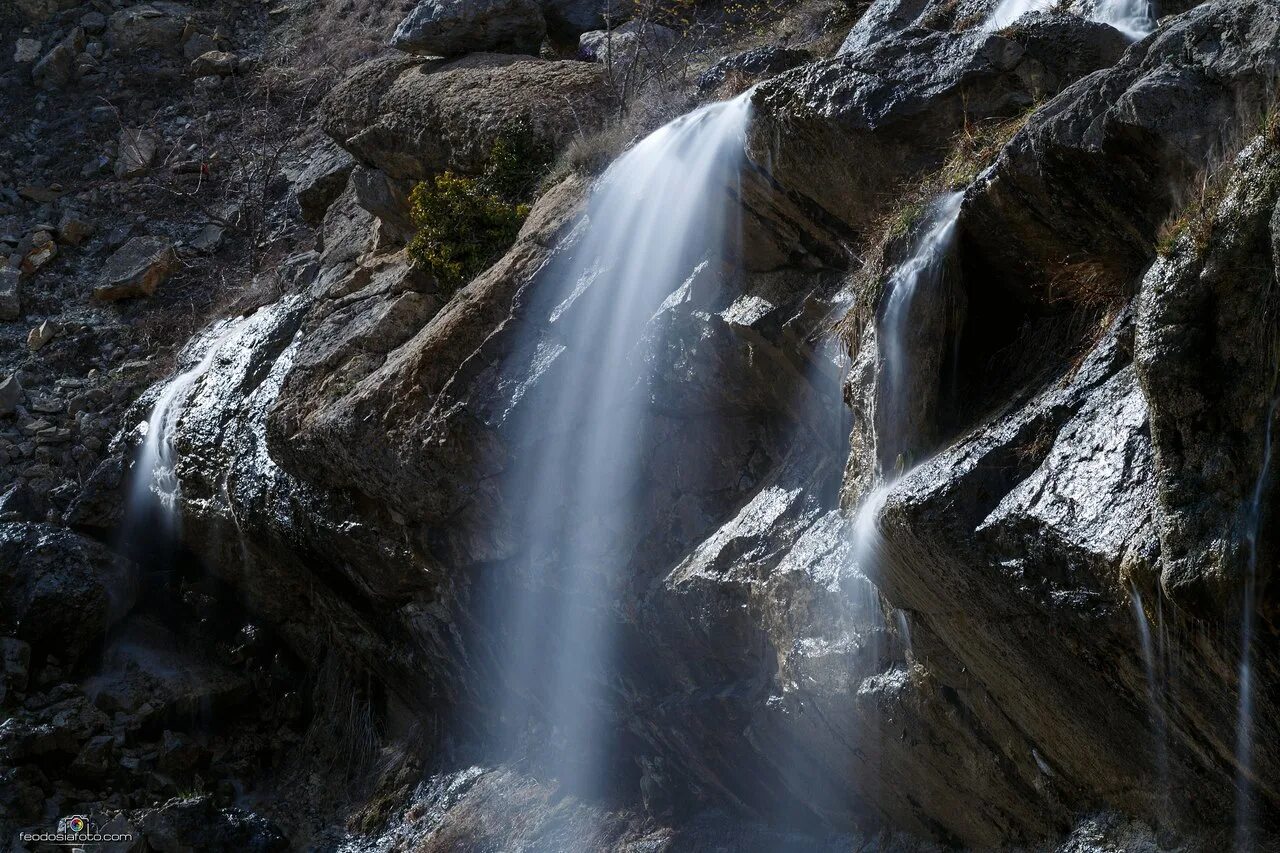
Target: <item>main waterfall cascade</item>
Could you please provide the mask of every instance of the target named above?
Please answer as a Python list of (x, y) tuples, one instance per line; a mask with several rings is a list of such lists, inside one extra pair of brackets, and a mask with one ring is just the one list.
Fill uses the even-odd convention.
[(599, 180), (579, 225), (558, 258), (536, 278), (527, 319), (527, 345), (536, 351), (537, 374), (517, 394), (522, 402), (509, 427), (523, 461), (504, 476), (517, 508), (515, 573), (488, 608), (493, 631), (507, 638), (497, 652), (497, 680), (488, 699), (501, 719), (497, 740), (532, 753), (543, 770), (578, 792), (599, 793), (616, 737), (601, 709), (615, 668), (614, 592), (626, 581), (624, 568), (640, 534), (634, 526), (652, 393), (649, 385), (661, 340), (650, 321), (663, 303), (695, 278), (720, 275), (737, 260), (737, 204), (726, 197), (735, 192), (743, 162), (750, 92), (730, 101), (705, 106), (660, 128), (618, 159)]

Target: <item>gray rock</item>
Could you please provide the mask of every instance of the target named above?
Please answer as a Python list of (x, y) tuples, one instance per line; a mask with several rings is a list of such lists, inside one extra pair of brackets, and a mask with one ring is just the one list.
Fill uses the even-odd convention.
[(613, 66), (615, 70), (624, 69), (634, 62), (643, 62), (661, 58), (669, 51), (676, 41), (676, 31), (664, 26), (650, 23), (646, 24), (632, 20), (612, 30), (600, 30), (583, 33), (579, 38), (579, 57)]
[(345, 187), (355, 163), (350, 153), (327, 139), (311, 148), (305, 158), (305, 165), (292, 181), (304, 221), (317, 226), (323, 219), (325, 212)]
[(114, 171), (117, 178), (128, 178), (143, 174), (149, 169), (156, 154), (159, 140), (155, 133), (147, 129), (123, 128), (118, 135), (117, 144), (117, 154)]
[(95, 224), (74, 211), (67, 210), (59, 220), (57, 227), (57, 237), (60, 242), (73, 246), (78, 246), (96, 231)]
[(112, 760), (114, 753), (114, 737), (110, 735), (99, 735), (89, 738), (71, 763), (70, 771), (76, 778), (92, 781), (100, 780), (105, 777), (112, 766)]
[[(1270, 139), (1262, 136), (1246, 148), (1231, 168), (1232, 175), (1220, 200), (1190, 223), (1141, 280), (1134, 356), (1151, 406), (1151, 434), (1156, 449), (1161, 556), (1161, 590), (1182, 609), (1208, 618), (1237, 609), (1250, 571), (1251, 539), (1267, 555), (1270, 541), (1254, 525), (1268, 526), (1265, 504), (1252, 516), (1255, 490), (1271, 495), (1278, 474), (1274, 461), (1263, 481), (1265, 446), (1277, 415), (1274, 353), (1258, 342), (1272, 340), (1276, 329), (1269, 309), (1280, 270), (1280, 219), (1280, 160)], [(1263, 556), (1254, 568), (1265, 585), (1274, 564)]]
[(289, 842), (275, 825), (263, 818), (238, 808), (218, 808), (211, 796), (171, 800), (159, 809), (149, 809), (140, 814), (136, 824), (151, 848), (164, 853), (185, 853), (191, 849), (213, 853), (237, 853), (242, 850), (258, 853), (279, 853), (289, 849)]
[(1136, 277), (1152, 261), (1158, 228), (1189, 193), (1201, 172), (1219, 162), (1225, 146), (1249, 140), (1273, 95), (1269, 81), (1280, 74), (1280, 9), (1271, 0), (1213, 0), (1177, 17), (1128, 51), (1115, 67), (1080, 82), (1040, 109), (1006, 147), (995, 164), (966, 197), (960, 226), (975, 261), (1020, 300), (1042, 302), (1064, 299), (1063, 289), (1054, 284), (1086, 276), (1092, 284), (1083, 292), (1064, 298), (1105, 299), (1132, 293)]
[(145, 236), (130, 239), (107, 260), (99, 274), (99, 282), (92, 292), (95, 298), (102, 301), (115, 301), (121, 299), (149, 296), (169, 277), (176, 267), (177, 259), (171, 242), (163, 237)]
[(767, 46), (757, 48), (720, 60), (698, 78), (699, 89), (710, 90), (722, 86), (727, 80), (735, 79), (745, 84), (750, 84), (804, 64), (816, 58), (809, 51), (779, 46)]
[(21, 315), (21, 274), (20, 270), (9, 267), (0, 268), (0, 320), (17, 320)]
[(788, 71), (761, 84), (753, 100), (758, 114), (748, 141), (748, 155), (788, 193), (799, 196), (803, 206), (816, 206), (835, 221), (860, 229), (875, 220), (902, 180), (938, 169), (957, 135), (968, 122), (1018, 115), (1086, 73), (1111, 65), (1127, 46), (1116, 30), (1065, 13), (1052, 17), (1052, 40), (1014, 29), (999, 35), (977, 31), (949, 32), (909, 29), (856, 51)]
[(69, 84), (76, 77), (76, 57), (83, 50), (85, 43), (85, 35), (83, 29), (77, 27), (67, 36), (50, 50), (32, 69), (32, 80), (43, 89), (59, 89)]
[(141, 49), (150, 49), (173, 53), (180, 52), (182, 45), (181, 38), (188, 19), (194, 14), (192, 8), (180, 3), (159, 0), (152, 2), (131, 6), (113, 13), (109, 18), (104, 38), (108, 46), (115, 51), (126, 52)]
[(391, 40), (392, 46), (409, 53), (446, 57), (485, 51), (509, 52), (536, 55), (546, 33), (546, 26), (541, 10), (535, 0), (421, 0), (398, 26)]
[(16, 374), (11, 374), (0, 382), (0, 415), (12, 414), (15, 408), (22, 403), (25, 398), (25, 392)]
[(200, 55), (191, 63), (190, 70), (191, 76), (196, 78), (216, 76), (230, 76), (236, 73), (238, 57), (234, 54), (215, 50)]
[(40, 325), (29, 330), (27, 338), (27, 346), (29, 351), (34, 352), (39, 350), (54, 338), (58, 332), (58, 328), (51, 320), (44, 320)]
[(35, 63), (40, 57), (41, 43), (38, 39), (24, 38), (18, 38), (15, 43), (13, 61), (15, 65), (29, 65)]
[(80, 18), (80, 25), (87, 33), (96, 35), (101, 33), (106, 29), (107, 21), (106, 17), (101, 12), (95, 11), (89, 11)]
[(366, 166), (379, 169), (394, 180), (419, 181), (448, 169), (473, 175), (483, 168), (498, 135), (508, 128), (525, 127), (541, 144), (558, 151), (576, 134), (589, 132), (603, 120), (609, 99), (603, 68), (570, 60), (554, 62), (496, 54), (479, 54), (452, 61), (421, 62), (403, 59), (376, 59), (357, 68), (327, 96), (321, 107), (321, 124), (328, 135)]
[(205, 54), (219, 50), (219, 44), (213, 37), (205, 33), (197, 32), (187, 38), (183, 45), (183, 55), (187, 60), (192, 61)]

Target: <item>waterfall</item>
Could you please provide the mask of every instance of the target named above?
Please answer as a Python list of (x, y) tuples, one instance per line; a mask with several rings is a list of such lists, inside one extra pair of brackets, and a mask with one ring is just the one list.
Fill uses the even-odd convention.
[(1236, 743), (1237, 787), (1235, 848), (1239, 851), (1250, 851), (1254, 849), (1253, 841), (1254, 819), (1252, 806), (1253, 708), (1253, 678), (1251, 648), (1253, 639), (1257, 584), (1258, 540), (1261, 532), (1262, 512), (1272, 458), (1272, 429), (1280, 397), (1274, 397), (1267, 408), (1262, 463), (1248, 506), (1246, 542), (1247, 546), (1247, 574), (1244, 587), (1240, 653)]
[[(201, 342), (203, 353), (197, 362), (168, 381), (157, 396), (146, 422), (142, 425), (143, 441), (134, 464), (131, 489), (126, 510), (126, 524), (134, 527), (159, 522), (162, 535), (172, 539), (178, 534), (180, 486), (177, 470), (177, 459), (173, 443), (174, 434), (192, 389), (209, 371), (226, 341), (232, 336), (238, 324), (233, 321), (224, 321), (213, 326), (205, 333)], [(145, 533), (146, 538), (154, 542), (154, 530)]]
[(918, 403), (911, 392), (911, 355), (908, 340), (913, 324), (912, 308), (918, 292), (923, 285), (939, 281), (945, 270), (959, 215), (963, 193), (955, 192), (942, 197), (935, 205), (929, 226), (919, 238), (912, 255), (893, 270), (886, 285), (888, 297), (878, 331), (884, 381), (876, 405), (884, 410), (884, 415), (877, 414), (877, 454), (882, 463), (888, 459), (893, 467), (883, 478), (889, 484), (914, 465), (912, 443), (919, 438), (912, 426), (912, 410)]
[(494, 698), (507, 748), (528, 748), (543, 770), (566, 786), (586, 795), (601, 793), (617, 735), (602, 712), (616, 667), (617, 590), (628, 579), (625, 569), (642, 533), (634, 527), (643, 515), (644, 444), (652, 403), (650, 385), (663, 336), (649, 320), (693, 277), (718, 276), (733, 259), (738, 235), (736, 194), (750, 109), (749, 92), (733, 100), (705, 106), (658, 129), (617, 160), (597, 182), (573, 236), (531, 286), (529, 317), (522, 328), (537, 373), (521, 389), (509, 431), (520, 448), (515, 469), (504, 474), (519, 548), (491, 618), (494, 630), (506, 632), (506, 645), (497, 649), (499, 680)]
[(942, 197), (934, 204), (928, 225), (915, 242), (912, 254), (893, 269), (886, 282), (887, 298), (877, 329), (882, 378), (876, 398), (875, 454), (881, 463), (880, 483), (863, 497), (852, 524), (854, 559), (872, 579), (879, 539), (877, 528), (878, 520), (892, 485), (917, 462), (911, 448), (917, 437), (911, 423), (912, 407), (917, 404), (911, 392), (911, 356), (908, 337), (913, 325), (912, 307), (922, 286), (937, 282), (944, 273), (954, 239), (963, 196), (963, 192), (953, 192)]
[(1155, 29), (1155, 19), (1149, 0), (1098, 0), (1090, 19), (1113, 26), (1132, 41), (1140, 40)]
[(1163, 812), (1170, 789), (1168, 750), (1165, 717), (1156, 648), (1140, 592), (1135, 585), (1130, 585), (1130, 604), (1138, 634), (1145, 672), (1149, 705), (1153, 727), (1153, 737), (1156, 753), (1159, 782), (1159, 808)]
[[(1149, 0), (1098, 0), (1089, 9), (1086, 18), (1112, 26), (1132, 41), (1137, 41), (1153, 31), (1155, 27), (1155, 18)], [(1011, 25), (1023, 16), (1032, 12), (1051, 10), (1056, 4), (1056, 0), (1001, 0), (985, 23), (983, 29), (988, 32), (994, 32)]]

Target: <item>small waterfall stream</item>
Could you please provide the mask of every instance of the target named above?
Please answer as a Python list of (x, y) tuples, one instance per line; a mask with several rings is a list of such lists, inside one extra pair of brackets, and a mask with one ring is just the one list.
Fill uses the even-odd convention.
[[(1098, 0), (1085, 14), (1088, 19), (1114, 27), (1132, 41), (1140, 40), (1155, 29), (1155, 16), (1149, 0)], [(1056, 5), (1055, 0), (1001, 0), (988, 18), (983, 28), (988, 32), (994, 32), (1011, 25), (1023, 16), (1032, 12), (1050, 10)]]
[(511, 429), (519, 441), (529, 441), (518, 467), (505, 475), (516, 506), (520, 553), (515, 570), (525, 585), (510, 582), (488, 618), (507, 633), (505, 648), (498, 649), (500, 676), (495, 698), (508, 746), (532, 755), (543, 772), (587, 796), (601, 791), (616, 735), (602, 711), (616, 664), (616, 592), (627, 579), (625, 570), (640, 536), (643, 448), (652, 401), (650, 383), (662, 335), (649, 320), (690, 277), (719, 275), (733, 261), (738, 233), (735, 204), (726, 203), (739, 181), (750, 102), (747, 93), (731, 101), (707, 105), (660, 128), (618, 159), (597, 182), (573, 242), (539, 277), (527, 330), (538, 371)]
[(1169, 765), (1166, 716), (1163, 701), (1163, 692), (1160, 674), (1160, 664), (1149, 620), (1146, 613), (1142, 597), (1136, 586), (1130, 586), (1130, 605), (1139, 639), (1147, 685), (1148, 700), (1153, 727), (1153, 736), (1159, 781), (1158, 806), (1162, 813), (1167, 808), (1170, 791), (1170, 769)]
[(943, 275), (955, 234), (964, 193), (954, 191), (935, 202), (928, 225), (918, 237), (911, 255), (892, 270), (886, 284), (887, 298), (877, 329), (882, 379), (876, 399), (876, 455), (880, 462), (879, 484), (864, 496), (855, 514), (852, 530), (855, 560), (867, 571), (875, 564), (878, 535), (876, 525), (892, 485), (917, 463), (912, 448), (917, 437), (912, 427), (911, 356), (908, 338), (913, 322), (912, 309), (920, 288)]
[[(126, 508), (126, 536), (155, 542), (157, 531), (163, 539), (174, 540), (179, 534), (181, 484), (177, 472), (177, 462), (173, 441), (178, 422), (193, 390), (209, 371), (228, 340), (234, 336), (238, 323), (232, 319), (215, 324), (202, 337), (203, 354), (192, 366), (170, 379), (162, 388), (143, 427), (143, 441), (134, 464), (131, 487)], [(147, 528), (152, 523), (160, 525), (160, 531)]]
[(1241, 638), (1235, 755), (1237, 771), (1236, 785), (1235, 848), (1238, 852), (1255, 850), (1255, 818), (1253, 806), (1253, 782), (1254, 691), (1252, 649), (1255, 627), (1255, 609), (1257, 602), (1257, 572), (1263, 507), (1272, 464), (1273, 426), (1280, 398), (1275, 396), (1269, 404), (1266, 414), (1262, 463), (1248, 506), (1246, 542), (1247, 546), (1247, 568), (1242, 605)]

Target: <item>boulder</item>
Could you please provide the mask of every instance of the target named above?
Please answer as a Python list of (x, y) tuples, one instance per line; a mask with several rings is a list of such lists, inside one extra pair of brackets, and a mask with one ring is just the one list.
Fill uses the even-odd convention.
[(302, 168), (292, 179), (293, 186), (301, 211), (303, 220), (313, 225), (319, 225), (329, 207), (345, 187), (354, 165), (354, 160), (350, 153), (328, 140), (322, 140), (308, 151)]
[(16, 373), (8, 376), (0, 382), (0, 414), (5, 415), (12, 414), (17, 406), (21, 404), (25, 398), (25, 392)]
[(0, 320), (17, 320), (21, 315), (21, 274), (20, 270), (9, 267), (0, 268)]
[(578, 54), (582, 58), (610, 66), (616, 75), (634, 63), (658, 60), (667, 54), (675, 43), (677, 37), (675, 31), (665, 26), (650, 23), (642, 24), (634, 19), (612, 30), (598, 30), (583, 33), (579, 38)]
[(144, 174), (150, 167), (157, 151), (159, 140), (155, 133), (147, 129), (123, 128), (117, 138), (117, 153), (114, 171), (117, 178), (128, 178)]
[(212, 50), (198, 56), (191, 64), (190, 73), (192, 77), (231, 76), (236, 72), (238, 60), (237, 55), (224, 51)]
[(187, 5), (166, 0), (157, 0), (128, 7), (115, 12), (109, 17), (104, 38), (106, 43), (113, 51), (126, 52), (142, 49), (148, 49), (177, 54), (182, 49), (182, 35), (193, 10)]
[(13, 59), (14, 65), (29, 65), (35, 63), (40, 57), (41, 43), (38, 39), (20, 38), (15, 41)]
[(363, 164), (379, 169), (394, 179), (421, 180), (448, 169), (466, 173), (480, 172), (499, 133), (521, 127), (555, 150), (577, 133), (588, 132), (601, 121), (609, 100), (602, 68), (576, 62), (543, 60), (482, 53), (453, 61), (420, 62), (401, 59), (377, 59), (359, 67), (331, 92), (323, 102), (321, 120), (325, 132)]
[(57, 230), (58, 240), (66, 245), (77, 246), (94, 233), (96, 229), (94, 223), (84, 218), (73, 211), (67, 210), (58, 221)]
[(174, 270), (177, 260), (172, 243), (164, 237), (145, 236), (132, 238), (119, 249), (107, 260), (99, 274), (99, 284), (94, 288), (93, 295), (97, 300), (108, 301), (152, 295)]
[(28, 276), (33, 275), (57, 256), (58, 251), (57, 246), (49, 233), (45, 231), (38, 231), (32, 236), (31, 247), (23, 257), (19, 268), (22, 274)]
[(50, 652), (74, 669), (85, 655), (101, 643), (108, 628), (132, 606), (137, 582), (135, 567), (99, 544), (59, 527), (41, 524), (0, 522), (0, 620), (16, 637), (31, 646), (33, 660), (43, 660)]
[(490, 51), (520, 53), (536, 55), (546, 33), (546, 25), (536, 0), (421, 0), (396, 28), (391, 40), (392, 46), (405, 52), (423, 55), (448, 57), (477, 52)]
[(27, 341), (27, 346), (29, 351), (34, 352), (39, 350), (56, 336), (58, 330), (56, 325), (51, 321), (45, 319), (40, 325), (29, 330)]
[(812, 61), (815, 57), (807, 50), (771, 45), (753, 49), (722, 59), (698, 77), (698, 86), (705, 91), (717, 89), (729, 81), (735, 81), (745, 86)]
[(49, 90), (62, 88), (69, 84), (76, 76), (76, 57), (85, 47), (85, 34), (82, 28), (77, 27), (67, 36), (50, 50), (32, 69), (32, 79), (40, 87)]
[(1158, 231), (1163, 221), (1195, 191), (1203, 174), (1251, 137), (1273, 102), (1273, 81), (1280, 72), (1280, 8), (1268, 0), (1213, 0), (1169, 21), (1150, 37), (1133, 46), (1115, 67), (1082, 80), (1039, 110), (1004, 149), (995, 164), (967, 194), (960, 224), (974, 273), (988, 272), (994, 286), (1002, 286), (1018, 299), (1040, 304), (1121, 297), (1134, 291), (1137, 277), (1152, 260)]
[(952, 148), (954, 137), (970, 122), (1019, 115), (1080, 76), (1112, 64), (1127, 47), (1124, 38), (1112, 28), (1063, 13), (1048, 17), (1037, 27), (1052, 30), (1052, 38), (1041, 37), (1038, 30), (1011, 29), (998, 35), (979, 31), (941, 32), (914, 27), (857, 50), (786, 72), (761, 84), (753, 98), (757, 115), (748, 142), (748, 156), (786, 192), (850, 228), (861, 229), (877, 218), (905, 179), (939, 168)]

